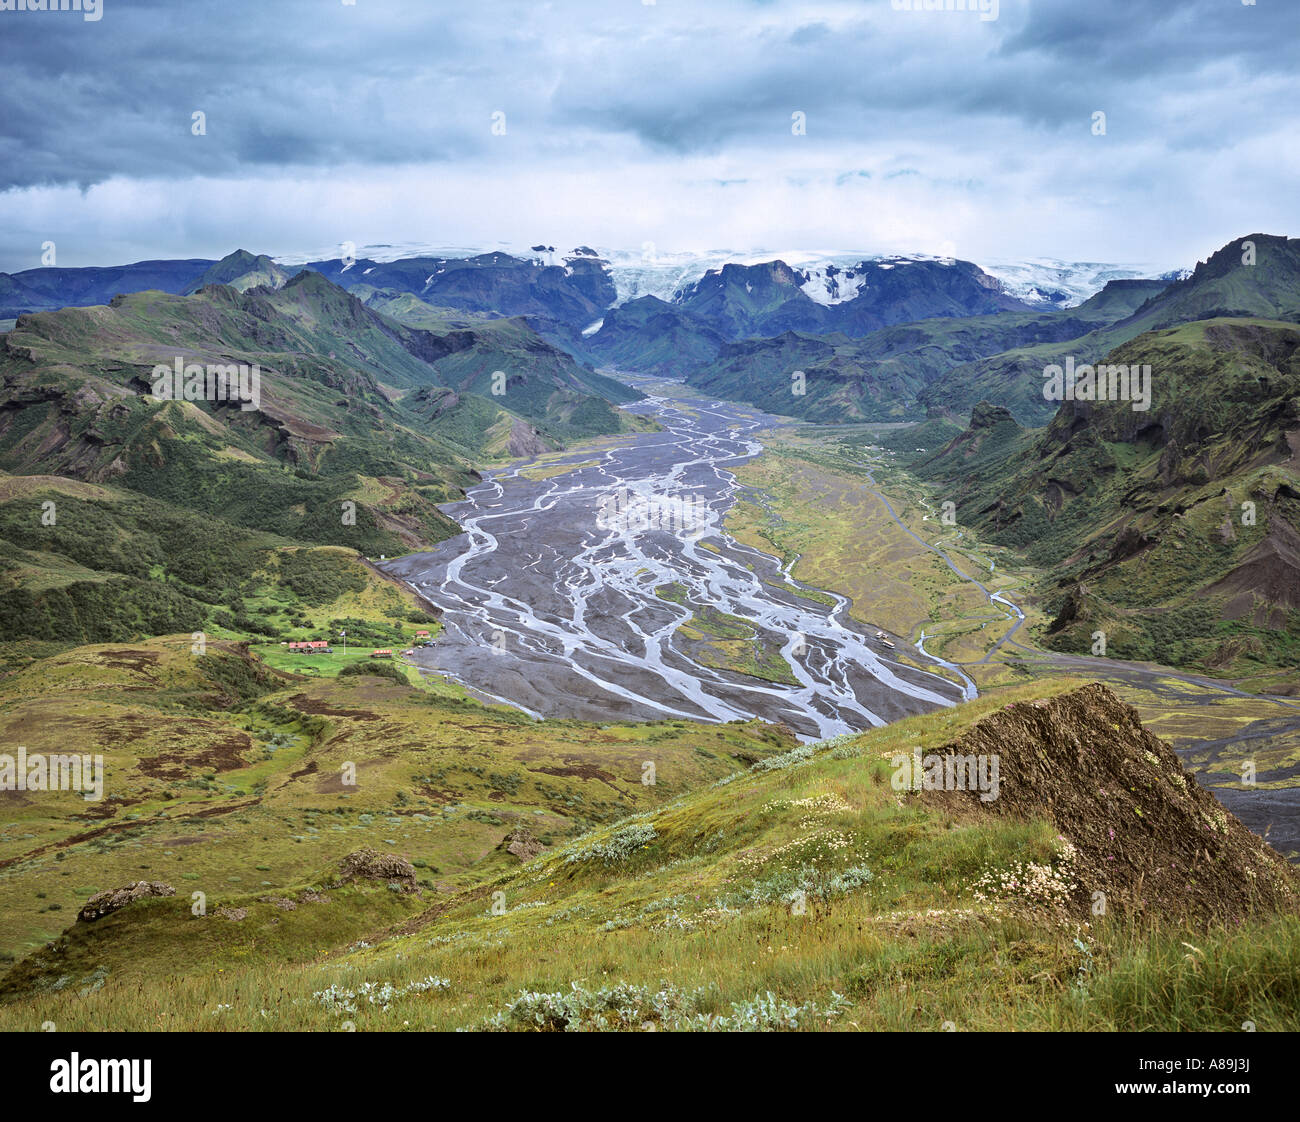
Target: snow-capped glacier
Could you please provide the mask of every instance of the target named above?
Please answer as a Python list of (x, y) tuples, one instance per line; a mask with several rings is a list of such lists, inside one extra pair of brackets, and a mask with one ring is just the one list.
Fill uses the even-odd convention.
[[(853, 299), (868, 281), (868, 274), (857, 267), (865, 263), (886, 269), (900, 267), (912, 262), (952, 260), (937, 255), (791, 251), (743, 252), (722, 250), (703, 253), (653, 254), (602, 250), (601, 257), (607, 261), (620, 304), (649, 294), (671, 303), (705, 275), (727, 264), (751, 265), (780, 260), (808, 277), (800, 287), (812, 300), (827, 306)], [(1114, 279), (1133, 279), (1171, 276), (1169, 269), (1138, 263), (1067, 262), (1047, 257), (1015, 261), (994, 260), (973, 262), (1002, 284), (1004, 291), (1028, 303), (1051, 307), (1072, 307), (1082, 303)]]
[(1017, 261), (982, 261), (978, 263), (985, 271), (999, 280), (1007, 293), (1029, 303), (1057, 307), (1072, 307), (1084, 302), (1112, 280), (1156, 278), (1168, 271), (1146, 264), (1125, 264), (1082, 262), (1067, 262), (1049, 258), (1039, 258)]
[[(859, 296), (869, 276), (857, 267), (865, 263), (887, 270), (918, 261), (951, 260), (930, 254), (874, 254), (866, 251), (814, 250), (663, 252), (648, 243), (640, 249), (548, 250), (540, 253), (531, 247), (486, 249), (410, 244), (361, 247), (355, 251), (356, 258), (384, 261), (420, 256), (451, 258), (472, 256), (489, 252), (503, 252), (544, 265), (566, 268), (576, 256), (605, 263), (616, 290), (615, 306), (648, 295), (673, 303), (708, 273), (729, 264), (754, 265), (780, 260), (807, 277), (800, 287), (813, 300), (828, 307)], [(998, 281), (1005, 292), (1028, 303), (1065, 309), (1082, 303), (1114, 279), (1158, 278), (1175, 280), (1181, 273), (1169, 267), (1140, 263), (1069, 262), (1049, 257), (1014, 260), (977, 260), (973, 262)], [(335, 252), (275, 255), (277, 263), (291, 265), (338, 256)]]

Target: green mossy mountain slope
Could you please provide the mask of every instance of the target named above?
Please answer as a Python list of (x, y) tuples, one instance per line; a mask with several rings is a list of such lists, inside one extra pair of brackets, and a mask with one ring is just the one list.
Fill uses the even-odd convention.
[(954, 500), (958, 519), (992, 543), (1014, 547), (1045, 573), (1038, 589), (1056, 616), (1046, 640), (1058, 649), (1087, 654), (1102, 631), (1108, 654), (1226, 673), (1300, 662), (1300, 491), (1300, 327), (1279, 321), (1212, 319), (1148, 332), (1110, 352), (1107, 363), (1151, 365), (1151, 409), (1136, 412), (1128, 401), (1064, 402), (1044, 430), (1023, 429), (1007, 409), (983, 404), (973, 410), (970, 428), (911, 469)]

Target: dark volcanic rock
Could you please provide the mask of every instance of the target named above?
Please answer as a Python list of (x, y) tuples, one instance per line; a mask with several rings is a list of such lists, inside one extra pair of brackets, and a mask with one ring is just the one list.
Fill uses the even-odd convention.
[(404, 893), (414, 893), (418, 891), (414, 866), (409, 861), (392, 854), (382, 854), (370, 847), (347, 855), (340, 863), (341, 884), (357, 880), (383, 881), (398, 885)]
[(162, 882), (139, 881), (116, 889), (103, 891), (92, 896), (82, 907), (78, 915), (78, 921), (91, 922), (117, 911), (139, 899), (146, 898), (175, 896), (175, 888)]
[(527, 827), (517, 827), (503, 839), (502, 846), (506, 852), (516, 857), (522, 862), (526, 862), (537, 856), (545, 847), (532, 833)]

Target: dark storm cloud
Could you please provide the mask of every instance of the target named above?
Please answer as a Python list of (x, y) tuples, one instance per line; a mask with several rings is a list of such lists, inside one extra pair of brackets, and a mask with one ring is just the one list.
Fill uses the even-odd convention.
[[(73, 13), (0, 13), (0, 186), (91, 184), (115, 175), (146, 177), (234, 176), (254, 170), (492, 159), (491, 113), (504, 111), (512, 133), (538, 155), (591, 154), (593, 139), (633, 140), (653, 153), (707, 153), (788, 136), (793, 111), (807, 114), (809, 138), (831, 142), (896, 129), (911, 137), (936, 139), (984, 121), (1031, 130), (1072, 129), (1099, 106), (1129, 130), (1156, 129), (1171, 147), (1221, 144), (1211, 128), (1231, 122), (1237, 136), (1266, 129), (1291, 107), (1279, 98), (1244, 101), (1240, 91), (1278, 74), (1292, 82), (1300, 4), (1241, 5), (1222, 0), (1146, 5), (1117, 0), (1031, 5), (1005, 0), (994, 23), (965, 14), (896, 12), (886, 0), (850, 5), (592, 3), (439, 5), (395, 0), (251, 2), (105, 0), (104, 19), (89, 24)], [(1205, 116), (1180, 122), (1161, 110), (1172, 92), (1202, 83), (1208, 70), (1225, 80), (1222, 104), (1202, 107)], [(206, 113), (207, 136), (191, 135), (195, 110)]]
[[(97, 182), (112, 176), (217, 175), (285, 165), (385, 164), (444, 158), (454, 149), (464, 156), (483, 143), (489, 107), (468, 102), (462, 81), (481, 67), (479, 60), (456, 57), (457, 36), (432, 5), (401, 5), (365, 0), (355, 6), (293, 0), (278, 4), (186, 2), (184, 6), (141, 0), (106, 0), (104, 19), (88, 25), (71, 13), (0, 13), (0, 62), (5, 78), (0, 94), (0, 166), (4, 186)], [(206, 115), (206, 136), (194, 136), (191, 117), (196, 110)]]

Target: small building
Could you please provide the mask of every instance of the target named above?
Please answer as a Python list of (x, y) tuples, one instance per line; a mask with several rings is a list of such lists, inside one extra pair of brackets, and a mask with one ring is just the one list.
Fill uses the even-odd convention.
[(291, 653), (308, 654), (322, 653), (327, 654), (332, 653), (332, 649), (327, 641), (305, 641), (301, 642), (290, 642), (286, 645)]
[(416, 630), (416, 639), (426, 639), (430, 638), (430, 632), (427, 630)]
[(393, 653), (391, 649), (374, 649), (369, 657), (374, 658), (393, 658)]

